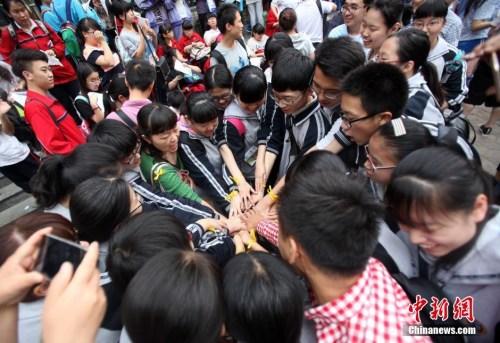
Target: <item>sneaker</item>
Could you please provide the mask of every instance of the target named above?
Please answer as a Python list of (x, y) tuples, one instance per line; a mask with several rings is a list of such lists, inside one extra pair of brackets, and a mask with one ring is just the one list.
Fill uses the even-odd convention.
[(481, 125), (480, 128), (480, 132), (484, 135), (490, 135), (492, 132), (492, 128), (490, 127), (486, 127), (485, 125)]

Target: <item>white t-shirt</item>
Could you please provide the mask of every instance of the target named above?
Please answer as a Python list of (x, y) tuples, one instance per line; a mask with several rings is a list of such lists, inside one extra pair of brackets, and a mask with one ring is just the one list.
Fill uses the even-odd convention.
[(180, 18), (186, 18), (188, 17), (188, 13), (185, 5), (183, 0), (176, 0), (175, 2), (175, 6)]
[(276, 7), (277, 7), (278, 11), (278, 14), (283, 10), (286, 8), (291, 8), (295, 9), (297, 6), (300, 0), (272, 0), (271, 4)]
[[(302, 0), (295, 9), (297, 14), (297, 31), (301, 33), (307, 33), (310, 38), (312, 43), (318, 43), (322, 42), (323, 38), (323, 20), (315, 0)], [(321, 3), (323, 14), (328, 14), (334, 11), (335, 5), (334, 3), (326, 1), (321, 1)]]
[(15, 136), (11, 136), (4, 133), (0, 131), (0, 167), (8, 166), (16, 164), (23, 161), (30, 153), (29, 147), (25, 143), (21, 143)]
[(210, 29), (206, 31), (205, 32), (203, 37), (206, 44), (210, 47), (210, 46), (220, 34), (220, 30), (218, 28), (216, 29)]
[(258, 41), (253, 37), (249, 38), (249, 39), (246, 44), (248, 52), (250, 55), (255, 53), (258, 50), (263, 50), (268, 39), (268, 36), (264, 35), (263, 36), (261, 40), (262, 41)]

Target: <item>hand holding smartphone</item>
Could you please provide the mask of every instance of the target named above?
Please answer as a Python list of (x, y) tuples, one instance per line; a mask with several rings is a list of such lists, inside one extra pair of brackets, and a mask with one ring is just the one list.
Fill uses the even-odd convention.
[(36, 270), (38, 271), (51, 280), (55, 276), (64, 262), (70, 262), (75, 270), (77, 269), (84, 257), (87, 249), (74, 242), (50, 234), (46, 234), (43, 241), (42, 246), (36, 266)]

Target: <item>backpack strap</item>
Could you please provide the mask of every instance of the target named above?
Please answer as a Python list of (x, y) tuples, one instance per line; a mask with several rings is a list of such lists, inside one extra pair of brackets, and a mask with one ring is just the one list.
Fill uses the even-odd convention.
[(49, 32), (47, 28), (43, 22), (38, 20), (35, 20), (35, 23), (43, 30), (46, 35), (49, 35)]
[(13, 24), (9, 24), (8, 26), (7, 24), (7, 29), (12, 40), (14, 41), (16, 48), (18, 48), (18, 43), (17, 36), (14, 26), (13, 28)]
[(239, 135), (241, 136), (245, 135), (246, 131), (246, 128), (243, 122), (238, 118), (234, 118), (234, 117), (232, 118), (228, 118), (227, 121), (228, 122), (232, 124), (236, 129), (237, 130)]
[(135, 129), (137, 125), (127, 116), (123, 110), (120, 109), (115, 112), (126, 125), (133, 129)]
[(57, 119), (57, 118), (54, 113), (50, 108), (50, 107), (38, 99), (32, 98), (31, 97), (30, 101), (35, 101), (41, 104), (45, 107), (49, 114), (49, 115), (56, 126), (59, 127), (59, 123), (66, 117), (67, 113), (67, 110), (60, 119)]
[(227, 67), (227, 64), (222, 54), (218, 51), (214, 49), (213, 49), (211, 53), (211, 57), (215, 59), (219, 65), (220, 64), (221, 64)]
[(316, 4), (317, 6), (322, 19), (323, 26), (323, 37), (326, 37), (327, 31), (326, 15), (324, 15), (321, 3), (321, 0), (316, 0)]
[(65, 3), (66, 9), (65, 7), (66, 13), (66, 21), (68, 21), (72, 23), (73, 24), (72, 16), (71, 11), (71, 0), (66, 0), (66, 5)]

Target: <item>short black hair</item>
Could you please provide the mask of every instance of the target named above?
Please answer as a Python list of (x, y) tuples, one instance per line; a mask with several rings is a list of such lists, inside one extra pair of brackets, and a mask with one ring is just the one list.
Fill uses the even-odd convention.
[(252, 31), (252, 33), (255, 34), (264, 34), (265, 32), (265, 28), (262, 24), (258, 23), (257, 23), (253, 26)]
[(156, 72), (155, 67), (148, 62), (143, 60), (133, 60), (126, 64), (125, 72), (126, 80), (130, 89), (137, 89), (141, 91), (145, 91), (152, 85), (153, 85), (156, 79)]
[(233, 93), (238, 96), (242, 102), (247, 103), (254, 103), (260, 101), (265, 97), (267, 89), (267, 82), (264, 74), (262, 69), (252, 65), (248, 65), (240, 69), (235, 75), (233, 85)]
[(182, 91), (177, 89), (178, 90), (169, 91), (167, 94), (167, 105), (172, 107), (176, 109), (180, 109), (185, 104), (186, 98), (183, 92)]
[(144, 151), (145, 150), (154, 157), (161, 159), (162, 153), (154, 145), (149, 143), (143, 137), (151, 137), (152, 135), (159, 134), (168, 130), (171, 130), (175, 128), (177, 124), (177, 116), (168, 106), (158, 103), (151, 103), (141, 108), (137, 116), (138, 128), (138, 132), (141, 136)]
[(130, 215), (130, 188), (127, 182), (121, 178), (108, 178), (97, 176), (84, 181), (77, 186), (71, 195), (69, 206), (71, 216), (71, 220), (78, 232), (79, 240), (105, 242), (109, 240), (113, 231), (122, 222)]
[(109, 242), (109, 250), (106, 261), (107, 269), (114, 285), (124, 293), (130, 281), (141, 267), (150, 259), (160, 252), (167, 249), (173, 248), (187, 250), (191, 250), (189, 236), (184, 226), (174, 217), (162, 211), (156, 210), (150, 212), (142, 213), (132, 217), (127, 220), (120, 225), (119, 229), (114, 232)]
[(230, 334), (239, 341), (250, 343), (270, 343), (281, 342), (298, 343), (302, 325), (304, 306), (305, 288), (289, 266), (275, 256), (261, 252), (253, 252), (237, 255), (226, 264), (223, 275), (223, 283), (227, 329)]
[(4, 1), (3, 2), (3, 6), (6, 12), (8, 13), (10, 12), (10, 8), (12, 4), (13, 3), (17, 3), (22, 5), (29, 11), (30, 11), (29, 9), (24, 2), (25, 1), (17, 0), (6, 0)]
[(204, 92), (198, 92), (190, 95), (187, 102), (187, 112), (186, 114), (187, 118), (196, 123), (202, 124), (213, 120), (218, 117), (218, 111), (216, 106), (212, 98), (208, 93)]
[(126, 84), (125, 80), (125, 76), (122, 74), (118, 74), (113, 77), (108, 86), (107, 91), (107, 95), (111, 98), (113, 102), (117, 100), (118, 100), (119, 95), (121, 95), (128, 99), (129, 95), (129, 90)]
[(20, 78), (24, 78), (22, 72), (27, 71), (32, 72), (32, 66), (33, 62), (39, 61), (48, 62), (48, 58), (46, 54), (41, 51), (32, 49), (16, 49), (11, 55), (12, 66), (12, 70), (13, 74)]
[(296, 12), (293, 8), (284, 8), (279, 15), (279, 26), (283, 32), (288, 32), (294, 29), (297, 21), (297, 17)]
[(112, 1), (110, 10), (113, 15), (119, 17), (123, 15), (129, 11), (134, 9), (134, 7), (133, 2), (130, 2), (122, 0), (118, 0), (116, 1)]
[(448, 11), (448, 6), (444, 0), (426, 0), (414, 11), (413, 20), (418, 19), (430, 17), (441, 18), (446, 18)]
[(408, 84), (405, 76), (398, 67), (384, 63), (372, 63), (359, 67), (352, 71), (344, 78), (341, 88), (342, 92), (361, 98), (362, 105), (368, 115), (373, 115), (387, 111), (391, 112), (392, 118), (396, 118), (400, 117), (406, 105), (408, 97)]
[(217, 25), (221, 33), (224, 34), (226, 33), (226, 25), (229, 24), (234, 25), (234, 23), (236, 19), (236, 15), (239, 11), (237, 7), (233, 4), (229, 3), (226, 3), (219, 7), (217, 15)]
[(139, 270), (130, 283), (123, 298), (122, 306), (123, 322), (126, 330), (133, 342), (156, 342), (167, 341), (173, 343), (216, 343), (223, 325), (223, 309), (222, 290), (219, 271), (213, 260), (201, 253), (176, 249), (168, 249), (161, 252), (151, 259)]
[(360, 66), (364, 65), (366, 58), (365, 54), (361, 45), (348, 36), (335, 38), (327, 38), (318, 46), (315, 52), (315, 65), (328, 77), (333, 79), (337, 82), (341, 82), (344, 77), (351, 71)]
[(194, 28), (193, 24), (190, 20), (186, 20), (182, 22), (182, 29), (185, 30), (192, 30)]
[(290, 37), (286, 33), (282, 32), (277, 32), (267, 40), (264, 48), (265, 62), (268, 64), (272, 64), (276, 59), (279, 53), (285, 49), (289, 48), (293, 48), (293, 43)]
[(395, 24), (402, 21), (402, 18), (404, 6), (402, 0), (375, 0), (366, 5), (367, 11), (371, 9), (380, 11), (384, 20), (385, 24), (387, 28), (391, 28)]
[(221, 88), (232, 89), (233, 79), (232, 75), (229, 69), (225, 65), (221, 64), (216, 64), (208, 69), (205, 73), (204, 82), (205, 87), (208, 91), (217, 88)]
[(326, 150), (315, 150), (298, 158), (291, 164), (286, 173), (285, 180), (287, 182), (297, 175), (303, 174), (304, 175), (310, 174), (321, 171), (326, 170), (332, 173), (346, 174), (347, 169), (343, 161), (335, 154)]
[(378, 203), (368, 192), (363, 183), (348, 176), (325, 171), (309, 174), (297, 174), (288, 182), (280, 193), (279, 208), (279, 218), (281, 235), (293, 237), (310, 259), (315, 266), (326, 272), (338, 275), (349, 276), (355, 275), (363, 271), (376, 246), (379, 232), (378, 225), (383, 213), (382, 208)]
[(118, 152), (120, 160), (129, 157), (133, 152), (139, 139), (138, 134), (127, 125), (120, 121), (114, 120), (103, 120), (96, 124), (91, 133), (86, 140), (90, 143), (99, 143), (114, 148)]
[(413, 119), (399, 118), (406, 131), (406, 134), (400, 135), (395, 135), (395, 128), (392, 121), (389, 122), (381, 126), (374, 135), (378, 135), (384, 139), (384, 144), (387, 149), (392, 152), (398, 162), (402, 160), (413, 151), (436, 144), (435, 140), (428, 129), (421, 123)]
[(208, 22), (208, 19), (213, 18), (217, 18), (217, 15), (215, 13), (211, 12), (209, 12), (206, 17)]
[(272, 67), (272, 86), (275, 91), (282, 92), (289, 90), (305, 91), (309, 88), (312, 78), (314, 70), (314, 65), (312, 60), (294, 48), (289, 48), (280, 52)]

